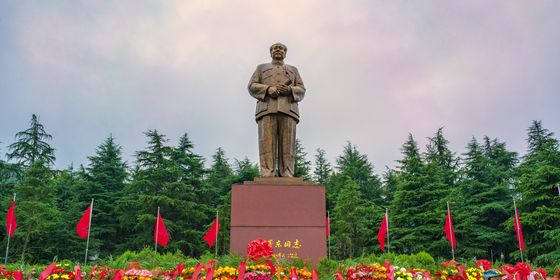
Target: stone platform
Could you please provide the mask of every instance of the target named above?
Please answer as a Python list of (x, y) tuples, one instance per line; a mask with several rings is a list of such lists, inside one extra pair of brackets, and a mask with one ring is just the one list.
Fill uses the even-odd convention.
[(246, 256), (246, 245), (254, 239), (261, 238), (271, 242), (276, 257), (285, 258), (293, 258), (297, 257), (317, 263), (320, 258), (325, 257), (327, 253), (325, 224), (326, 216), (325, 186), (316, 185), (298, 178), (286, 178), (278, 177), (268, 178), (257, 178), (253, 181), (247, 181), (242, 185), (232, 185), (230, 252)]

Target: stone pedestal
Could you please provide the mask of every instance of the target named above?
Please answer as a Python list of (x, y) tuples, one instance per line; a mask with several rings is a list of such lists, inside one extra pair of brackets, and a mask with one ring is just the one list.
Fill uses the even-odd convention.
[(247, 181), (242, 185), (233, 185), (231, 201), (231, 225), (230, 248), (231, 252), (246, 256), (246, 247), (249, 242), (258, 238), (268, 240), (272, 245), (276, 257), (289, 259), (297, 257), (317, 263), (320, 258), (325, 257), (327, 253), (326, 242), (326, 209), (325, 190), (324, 186), (314, 185), (299, 178), (290, 178), (275, 177), (271, 178), (257, 178), (253, 181)]

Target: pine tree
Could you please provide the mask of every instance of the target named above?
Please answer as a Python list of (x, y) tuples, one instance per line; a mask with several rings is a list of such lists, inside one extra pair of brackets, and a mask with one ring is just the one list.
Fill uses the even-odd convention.
[[(333, 242), (331, 245), (340, 251), (340, 257), (351, 257), (371, 250), (376, 242), (370, 237), (377, 212), (380, 216), (382, 212), (376, 210), (381, 203), (381, 192), (380, 181), (377, 176), (373, 173), (373, 165), (367, 160), (367, 156), (359, 152), (356, 147), (348, 143), (343, 152), (337, 159), (337, 172), (333, 173), (326, 184), (327, 194), (327, 210), (332, 212), (333, 234)], [(355, 210), (349, 210), (352, 206)]]
[(315, 156), (315, 168), (313, 174), (313, 178), (316, 183), (324, 185), (327, 181), (332, 172), (331, 164), (330, 164), (326, 158), (326, 154), (324, 150), (320, 148), (316, 150), (317, 154)]
[[(457, 187), (458, 171), (458, 159), (448, 147), (449, 142), (443, 135), (443, 128), (439, 128), (434, 137), (429, 138), (424, 156), (425, 160), (425, 171), (428, 178), (427, 183), (421, 190), (426, 196), (424, 201), (426, 202), (422, 207), (424, 211), (422, 215), (426, 237), (431, 237), (432, 241), (426, 240), (427, 246), (427, 251), (437, 256), (449, 256), (450, 246), (443, 232), (443, 226), (445, 222), (446, 202), (449, 202), (452, 212), (460, 207), (461, 195)], [(460, 235), (456, 232), (457, 244), (460, 244)], [(459, 223), (456, 218), (453, 223)]]
[(43, 162), (39, 160), (31, 164), (24, 173), (22, 180), (17, 183), (14, 190), (17, 194), (17, 206), (18, 228), (14, 236), (11, 251), (13, 255), (11, 259), (21, 256), (22, 262), (35, 262), (40, 261), (45, 262), (52, 259), (55, 255), (64, 256), (64, 241), (69, 237), (68, 233), (65, 229), (61, 213), (57, 208), (55, 192), (55, 188), (53, 182), (53, 172), (47, 168)]
[(294, 177), (298, 177), (302, 178), (307, 181), (311, 180), (310, 172), (311, 168), (311, 163), (307, 158), (307, 154), (304, 149), (299, 139), (296, 139), (296, 145), (295, 164)]
[(184, 171), (197, 164), (189, 165), (188, 149), (187, 140), (184, 136), (177, 149), (167, 145), (167, 138), (155, 130), (146, 131), (149, 145), (147, 149), (136, 153), (137, 167), (133, 173), (131, 183), (125, 187), (125, 193), (119, 203), (119, 210), (122, 214), (119, 219), (127, 236), (124, 242), (118, 247), (122, 250), (127, 249), (139, 249), (153, 244), (153, 234), (158, 206), (172, 240), (164, 250), (169, 251), (179, 249), (186, 254), (194, 256), (200, 255), (204, 247), (202, 243), (202, 227), (211, 220), (210, 211), (206, 205), (199, 203), (196, 191), (201, 180), (193, 175), (203, 173), (197, 170), (188, 173)]
[(111, 134), (102, 144), (97, 147), (95, 155), (88, 157), (89, 161), (86, 178), (86, 187), (83, 189), (88, 192), (78, 191), (79, 195), (77, 201), (82, 202), (75, 205), (79, 207), (75, 211), (81, 216), (92, 198), (94, 202), (91, 230), (92, 234), (90, 242), (95, 245), (96, 241), (99, 243), (99, 253), (101, 257), (111, 255), (115, 250), (116, 246), (120, 241), (119, 222), (115, 213), (117, 213), (117, 203), (123, 194), (126, 180), (128, 176), (127, 169), (127, 165), (122, 158), (122, 149), (116, 142)]
[(373, 248), (372, 236), (374, 236), (373, 227), (374, 221), (373, 217), (376, 216), (376, 212), (381, 213), (380, 211), (375, 211), (373, 205), (366, 200), (360, 190), (358, 184), (347, 178), (345, 183), (336, 197), (331, 217), (332, 231), (332, 241), (333, 251), (339, 259), (347, 258), (351, 258), (371, 252)]
[(512, 248), (513, 240), (512, 235), (504, 231), (502, 224), (511, 216), (511, 194), (509, 190), (509, 185), (512, 179), (514, 168), (517, 161), (517, 154), (506, 149), (505, 143), (485, 137), (482, 145), (473, 137), (467, 148), (467, 152), (463, 155), (464, 161), (462, 171), (463, 177), (459, 184), (463, 200), (461, 208), (457, 209), (459, 214), (457, 219), (456, 232), (462, 236), (460, 250), (466, 256), (488, 259), (492, 259), (494, 254), (502, 253), (507, 254)]
[(212, 208), (219, 210), (220, 228), (220, 232), (218, 236), (218, 249), (220, 254), (229, 254), (230, 217), (231, 199), (231, 186), (235, 180), (232, 168), (229, 163), (225, 155), (225, 151), (221, 148), (218, 148), (216, 152), (212, 157), (213, 161), (208, 173), (206, 184), (211, 188), (214, 195), (212, 202), (214, 204)]
[(235, 162), (234, 169), (235, 177), (235, 181), (232, 183), (242, 183), (245, 181), (250, 181), (254, 180), (254, 178), (259, 176), (259, 168), (257, 164), (252, 162), (251, 162), (247, 157), (242, 160), (241, 161), (236, 159)]
[(425, 164), (422, 158), (417, 144), (410, 133), (401, 150), (404, 157), (398, 162), (396, 191), (390, 209), (392, 225), (391, 242), (391, 248), (395, 248), (395, 252), (406, 253), (415, 253), (423, 250), (427, 250), (426, 242), (431, 242), (435, 239), (428, 232), (429, 228), (425, 226), (426, 222), (423, 217), (427, 211), (432, 211), (435, 209), (428, 209), (424, 206), (426, 201), (433, 199), (430, 194), (424, 192), (428, 179), (425, 173)]
[[(349, 178), (353, 181), (358, 184), (361, 192), (367, 200), (377, 205), (382, 205), (382, 192), (380, 179), (373, 173), (373, 165), (368, 160), (366, 155), (359, 152), (356, 147), (350, 143), (348, 143), (344, 148), (343, 153), (336, 159), (337, 167), (337, 173), (333, 175), (333, 183), (345, 177)], [(335, 187), (334, 191), (336, 192), (339, 188)]]
[(34, 163), (39, 161), (48, 166), (53, 164), (55, 160), (54, 150), (46, 141), (52, 139), (52, 136), (45, 131), (43, 125), (39, 122), (39, 118), (33, 113), (31, 121), (31, 126), (26, 130), (17, 133), (15, 137), (18, 140), (9, 146), (11, 152), (7, 154), (9, 160), (15, 159), (20, 165), (28, 167)]
[[(527, 258), (536, 260), (544, 264), (556, 264), (560, 256), (560, 201), (557, 187), (560, 181), (560, 154), (558, 141), (549, 130), (543, 127), (541, 121), (534, 121), (528, 131), (528, 151), (519, 167), (516, 189), (521, 198), (517, 204), (521, 213), (521, 220), (525, 241)], [(507, 228), (512, 229), (510, 221)]]

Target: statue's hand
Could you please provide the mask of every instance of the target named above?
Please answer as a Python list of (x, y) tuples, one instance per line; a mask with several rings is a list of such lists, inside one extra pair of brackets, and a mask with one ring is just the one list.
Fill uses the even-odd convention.
[(278, 85), (278, 90), (279, 94), (285, 96), (290, 94), (291, 92), (291, 87), (286, 85), (280, 85), (279, 87)]
[(277, 98), (278, 96), (278, 88), (274, 86), (270, 86), (267, 91), (268, 95), (274, 98)]

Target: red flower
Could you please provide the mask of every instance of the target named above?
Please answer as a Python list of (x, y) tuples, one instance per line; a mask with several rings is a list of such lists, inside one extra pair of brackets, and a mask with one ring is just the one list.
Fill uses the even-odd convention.
[(481, 266), (484, 271), (488, 270), (492, 268), (492, 263), (487, 260), (483, 259), (476, 261), (476, 266), (480, 267)]
[(540, 267), (537, 270), (538, 273), (545, 279), (546, 279), (547, 274), (546, 270)]
[(506, 273), (507, 274), (511, 274), (515, 273), (515, 271), (514, 267), (508, 264), (506, 264), (502, 266), (502, 271)]
[(531, 272), (531, 268), (530, 267), (527, 263), (523, 262), (519, 262), (521, 263), (517, 263), (514, 268), (514, 272), (517, 273), (522, 276), (522, 279), (527, 279)]
[(272, 257), (273, 252), (272, 247), (268, 241), (261, 239), (255, 239), (248, 244), (247, 249), (247, 253), (250, 259), (255, 261), (260, 259), (263, 258), (268, 258)]
[(441, 265), (446, 268), (450, 266), (455, 267), (459, 264), (459, 263), (454, 260), (450, 260), (448, 261), (441, 264)]

